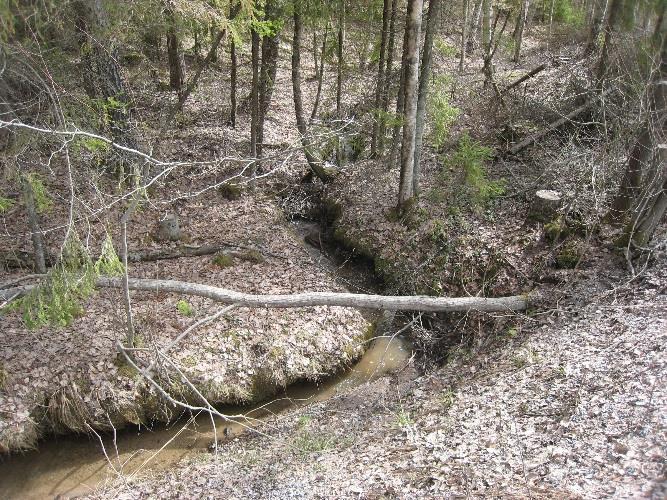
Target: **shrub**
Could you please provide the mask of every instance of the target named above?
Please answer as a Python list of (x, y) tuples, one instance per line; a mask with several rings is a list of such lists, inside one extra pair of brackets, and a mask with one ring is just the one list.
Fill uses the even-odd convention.
[(184, 316), (190, 317), (194, 315), (194, 309), (187, 301), (183, 300), (179, 300), (176, 306), (177, 309), (180, 314)]
[(35, 288), (25, 297), (16, 303), (15, 307), (23, 312), (23, 318), (29, 328), (36, 328), (49, 325), (65, 327), (84, 313), (82, 302), (91, 295), (94, 289), (96, 279), (101, 275), (114, 276), (122, 274), (124, 269), (113, 247), (110, 237), (106, 239), (102, 246), (102, 254), (97, 261), (93, 262), (76, 235), (72, 233), (67, 241), (62, 260), (50, 270), (46, 278), (39, 287)]
[(234, 265), (233, 258), (227, 254), (221, 253), (213, 258), (212, 262), (217, 266), (224, 269), (225, 268), (230, 267)]
[(0, 196), (0, 213), (3, 213), (8, 211), (15, 203), (13, 200)]
[(457, 150), (451, 157), (446, 160), (445, 165), (457, 171), (462, 171), (465, 176), (465, 183), (468, 188), (468, 193), (474, 205), (480, 205), (485, 203), (492, 199), (502, 195), (505, 191), (503, 181), (492, 181), (488, 179), (485, 164), (492, 158), (492, 150), (476, 141), (472, 140), (466, 132), (460, 139)]
[(460, 113), (459, 109), (452, 106), (450, 102), (449, 91), (451, 80), (449, 77), (444, 76), (436, 78), (432, 86), (432, 90), (429, 97), (428, 108), (429, 117), (432, 123), (431, 142), (436, 149), (440, 149), (449, 136), (451, 126), (454, 124)]

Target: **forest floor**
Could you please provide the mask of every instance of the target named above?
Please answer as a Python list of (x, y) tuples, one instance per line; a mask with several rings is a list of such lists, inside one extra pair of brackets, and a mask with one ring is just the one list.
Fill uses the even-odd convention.
[[(539, 309), (527, 315), (461, 315), (444, 324), (446, 343), (419, 341), (427, 355), (447, 362), (425, 372), (415, 362), (397, 373), (320, 403), (266, 421), (267, 435), (249, 434), (225, 441), (216, 455), (201, 451), (173, 468), (103, 488), (93, 498), (439, 498), (458, 495), (552, 498), (664, 496), (667, 388), (667, 267), (664, 247), (657, 246), (649, 263), (631, 275), (622, 256), (608, 246), (612, 236), (596, 230), (576, 229), (548, 241), (542, 225), (525, 221), (535, 189), (555, 189), (563, 193), (569, 222), (585, 228), (604, 211), (615, 166), (622, 166), (621, 149), (583, 145), (568, 135), (551, 137), (524, 157), (495, 157), (489, 179), (505, 179), (505, 193), (483, 206), (449, 202), (452, 191), (469, 189), (456, 174), (443, 178), (443, 158), (429, 149), (424, 153), (423, 197), (406, 218), (392, 221), (391, 209), (396, 201), (398, 173), (387, 169), (383, 159), (354, 163), (342, 169), (334, 184), (322, 189), (324, 204), (337, 211), (335, 238), (373, 260), (389, 292), (504, 295), (540, 290)], [(263, 263), (236, 259), (234, 267), (219, 269), (205, 258), (133, 266), (132, 276), (178, 279), (255, 292), (340, 289), (334, 278), (310, 263), (311, 257), (286, 223), (278, 204), (291, 193), (298, 199), (301, 188), (294, 189), (306, 168), (295, 155), (290, 161), (266, 161), (265, 169), (278, 171), (237, 201), (222, 200), (216, 189), (194, 198), (188, 195), (225, 177), (226, 172), (192, 170), (171, 181), (132, 225), (131, 248), (151, 246), (150, 233), (165, 207), (176, 209), (193, 244), (225, 241), (250, 247), (265, 255)], [(274, 345), (284, 346), (272, 368), (279, 384), (332, 372), (356, 358), (368, 323), (357, 312), (328, 308), (299, 313), (242, 311), (225, 327), (205, 328), (176, 357), (194, 379), (221, 373), (237, 378), (238, 396), (251, 391), (255, 367), (266, 363)], [(118, 386), (110, 345), (123, 329), (118, 296), (105, 290), (89, 302), (88, 314), (67, 329), (69, 341), (56, 341), (54, 330), (27, 333), (14, 316), (1, 360), (10, 379), (2, 393), (6, 436), (29, 418), (31, 405), (41, 404), (59, 380), (74, 381), (62, 358), (102, 343), (91, 359), (77, 363), (85, 377)], [(235, 131), (225, 126), (228, 76), (209, 71), (164, 142), (164, 159), (197, 159), (248, 153), (249, 119), (243, 114)], [(556, 114), (567, 92), (563, 81), (576, 82), (586, 63), (576, 57), (564, 67), (552, 66), (530, 83), (521, 96), (508, 97), (518, 130), (538, 129)], [(492, 102), (490, 90), (481, 91), (480, 73), (469, 73), (455, 83), (461, 119), (451, 135), (468, 127), (477, 140), (502, 147), (501, 126), (507, 115)], [(288, 63), (284, 57), (281, 61), (266, 132), (267, 156), (297, 142)], [(173, 338), (192, 321), (176, 314), (177, 297), (136, 294), (132, 298), (138, 313), (157, 340)], [(169, 95), (155, 90), (138, 72), (133, 84), (145, 107), (137, 111), (148, 122), (154, 120)], [(344, 105), (350, 110), (372, 99), (372, 75), (351, 78)], [(500, 61), (497, 76), (505, 84), (542, 61), (529, 41), (522, 67)], [(60, 346), (42, 363), (48, 349), (27, 357), (26, 335), (36, 336), (44, 346)], [(330, 74), (325, 81), (322, 110), (332, 109), (334, 82)], [(456, 61), (439, 54), (436, 71), (455, 74)], [(216, 306), (192, 299), (193, 308), (202, 316), (214, 312)], [(316, 81), (304, 82), (304, 102), (313, 103)], [(118, 314), (113, 327), (100, 324), (111, 305)], [(210, 346), (234, 354), (223, 362)], [(33, 380), (50, 380), (46, 388), (32, 389)], [(572, 266), (557, 265), (565, 249)], [(228, 335), (228, 328), (241, 331), (235, 340)], [(563, 47), (565, 60), (576, 50)], [(428, 336), (427, 330), (416, 328), (414, 334)], [(106, 375), (91, 377), (92, 367)], [(165, 202), (186, 196), (175, 205)]]

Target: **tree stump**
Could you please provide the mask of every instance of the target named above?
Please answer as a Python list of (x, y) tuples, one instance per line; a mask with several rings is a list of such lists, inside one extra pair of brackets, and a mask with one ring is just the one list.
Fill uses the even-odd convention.
[(561, 195), (559, 192), (551, 190), (538, 190), (535, 194), (528, 216), (528, 219), (539, 222), (548, 222), (553, 220), (561, 206), (562, 200)]
[(167, 214), (163, 219), (159, 221), (158, 233), (157, 234), (157, 239), (163, 241), (176, 241), (181, 239), (182, 233), (180, 228), (178, 216), (172, 213), (173, 214)]

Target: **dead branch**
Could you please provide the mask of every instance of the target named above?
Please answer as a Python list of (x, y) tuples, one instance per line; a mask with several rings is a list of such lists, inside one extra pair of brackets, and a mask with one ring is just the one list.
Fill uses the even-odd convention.
[(503, 89), (501, 93), (504, 94), (510, 90), (516, 87), (522, 83), (536, 75), (548, 67), (547, 63), (543, 63), (515, 81), (508, 86), (504, 89)]
[(548, 127), (516, 144), (510, 149), (510, 154), (515, 154), (538, 141), (550, 133), (567, 123), (571, 121), (595, 104), (598, 100), (613, 91), (613, 89), (609, 88), (599, 95), (588, 101), (565, 116), (551, 123)]

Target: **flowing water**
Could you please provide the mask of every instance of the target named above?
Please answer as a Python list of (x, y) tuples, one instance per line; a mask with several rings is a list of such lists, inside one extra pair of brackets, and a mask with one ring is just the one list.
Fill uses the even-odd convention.
[[(40, 444), (38, 450), (10, 457), (0, 464), (0, 499), (40, 499), (84, 494), (93, 490), (105, 482), (117, 478), (120, 471), (126, 477), (138, 471), (165, 469), (182, 459), (206, 451), (215, 438), (210, 416), (202, 414), (193, 419), (182, 419), (170, 425), (157, 424), (151, 429), (144, 427), (119, 431), (114, 442), (113, 435), (106, 434), (101, 436), (108, 459), (105, 455), (99, 439), (95, 436), (77, 435), (53, 436)], [(380, 338), (373, 341), (366, 353), (352, 369), (320, 384), (302, 383), (290, 387), (282, 394), (275, 397), (272, 402), (254, 407), (221, 408), (222, 413), (229, 415), (244, 413), (248, 419), (239, 423), (216, 421), (218, 439), (223, 441), (248, 431), (246, 426), (253, 426), (253, 419), (263, 419), (275, 413), (325, 400), (359, 385), (405, 366), (410, 354), (410, 348), (402, 338)]]
[[(252, 431), (248, 428), (277, 413), (327, 399), (405, 366), (411, 354), (410, 346), (403, 338), (375, 338), (359, 362), (350, 370), (320, 383), (300, 383), (292, 386), (269, 402), (251, 407), (225, 407), (219, 409), (226, 415), (244, 414), (245, 418), (233, 423), (216, 418), (215, 429), (208, 414), (201, 414), (191, 418), (184, 418), (170, 424), (155, 424), (152, 428), (142, 427), (127, 428), (115, 434), (51, 436), (39, 444), (39, 449), (0, 460), (0, 499), (41, 499), (62, 496), (75, 496), (90, 492), (108, 481), (149, 470), (153, 471), (166, 469), (182, 459), (200, 453), (205, 453), (217, 435), (218, 443)], [(319, 259), (320, 265), (327, 266), (352, 289), (372, 288), (372, 272), (355, 267), (353, 262), (337, 265), (311, 247), (310, 255)], [(313, 229), (312, 223), (294, 228), (302, 234)]]

